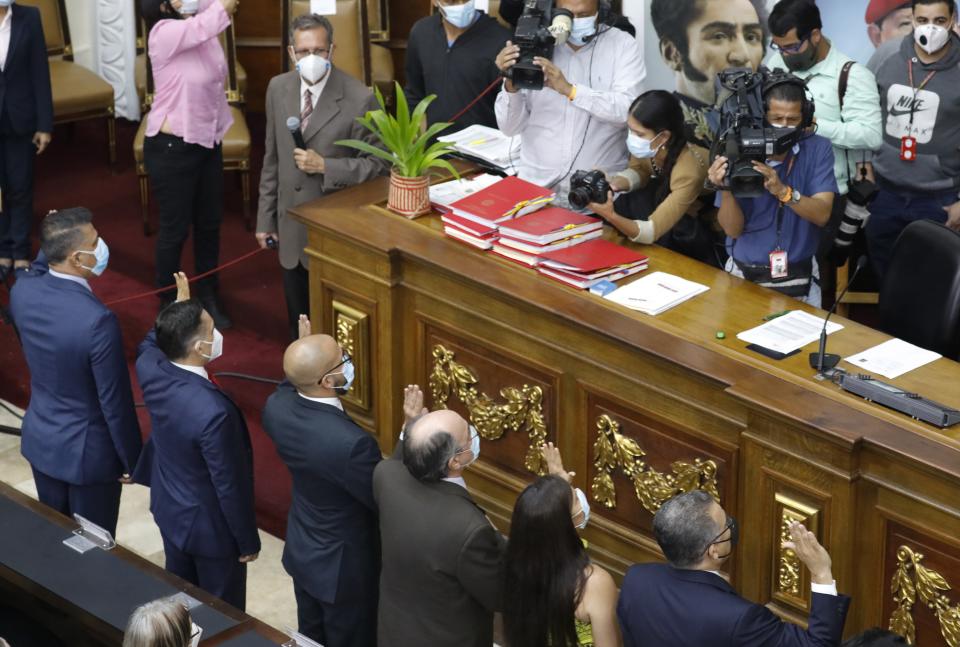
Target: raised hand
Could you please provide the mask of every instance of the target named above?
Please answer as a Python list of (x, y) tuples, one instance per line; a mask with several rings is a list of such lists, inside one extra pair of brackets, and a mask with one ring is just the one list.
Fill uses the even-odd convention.
[(812, 581), (818, 584), (831, 584), (834, 580), (832, 573), (832, 560), (829, 554), (817, 539), (814, 533), (809, 531), (801, 523), (792, 523), (789, 528), (791, 540), (783, 542), (783, 547), (794, 551), (799, 559), (804, 563), (811, 573)]
[(300, 314), (298, 322), (298, 339), (302, 339), (312, 334), (312, 325), (307, 315), (305, 314)]
[(191, 296), (190, 293), (190, 288), (188, 278), (184, 272), (176, 272), (174, 276), (177, 288), (177, 292), (176, 301), (179, 302), (189, 300)]
[(571, 484), (576, 472), (567, 472), (564, 467), (559, 449), (552, 443), (552, 442), (548, 442), (541, 445), (541, 450), (547, 469), (548, 474), (559, 476)]
[(424, 405), (424, 395), (419, 385), (408, 385), (404, 390), (404, 401), (403, 408), (405, 420), (404, 425), (408, 424), (411, 420), (421, 415), (428, 413), (429, 411)]

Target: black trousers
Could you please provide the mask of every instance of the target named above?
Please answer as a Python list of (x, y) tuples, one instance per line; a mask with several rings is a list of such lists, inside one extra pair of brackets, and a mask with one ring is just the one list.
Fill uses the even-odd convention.
[(75, 485), (53, 478), (35, 469), (32, 470), (40, 502), (67, 516), (71, 516), (76, 513), (110, 532), (115, 538), (122, 486), (119, 482), (103, 484), (85, 485)]
[(164, 547), (166, 570), (195, 585), (230, 604), (241, 611), (245, 610), (247, 569), (247, 564), (238, 562), (239, 556), (224, 558), (209, 558), (189, 554), (179, 549), (161, 533)]
[[(192, 226), (196, 275), (217, 267), (219, 261), (220, 229), (222, 218), (223, 168), (222, 148), (219, 143), (212, 149), (184, 142), (180, 137), (160, 133), (155, 136), (146, 138), (144, 144), (144, 161), (159, 211), (159, 228), (156, 244), (156, 287), (164, 287), (175, 283), (173, 274), (181, 270), (181, 253)], [(197, 283), (198, 296), (202, 298), (214, 297), (218, 278), (214, 275)]]
[(375, 593), (371, 599), (349, 603), (329, 604), (316, 599), (294, 582), (294, 591), (297, 604), (298, 631), (309, 638), (327, 647), (376, 647), (377, 611), (377, 597)]
[(33, 207), (33, 192), (34, 160), (37, 150), (32, 141), (33, 133), (19, 134), (14, 132), (5, 109), (0, 109), (0, 192), (2, 192), (2, 213), (0, 213), (0, 258), (11, 258), (17, 260), (29, 260), (31, 250), (29, 238)]
[(283, 269), (283, 285), (288, 315), (289, 329), (291, 340), (295, 341), (299, 335), (299, 328), (298, 323), (300, 314), (310, 314), (309, 303), (309, 274), (307, 269), (299, 264), (293, 269)]

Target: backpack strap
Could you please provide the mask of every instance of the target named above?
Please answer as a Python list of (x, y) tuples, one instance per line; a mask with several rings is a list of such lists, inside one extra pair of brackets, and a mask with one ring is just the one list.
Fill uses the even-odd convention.
[[(855, 61), (852, 60), (845, 63), (842, 68), (839, 76), (838, 89), (839, 102), (841, 113), (844, 105), (844, 99), (848, 84), (850, 72), (851, 68), (855, 65)], [(842, 120), (842, 114), (841, 116), (841, 122)]]

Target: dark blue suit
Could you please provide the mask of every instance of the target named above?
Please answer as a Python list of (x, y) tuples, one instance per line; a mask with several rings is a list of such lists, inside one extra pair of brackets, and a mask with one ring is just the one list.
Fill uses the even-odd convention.
[(36, 151), (31, 139), (36, 131), (51, 133), (53, 128), (53, 111), (49, 66), (39, 10), (33, 7), (15, 4), (8, 9), (11, 13), (11, 37), (7, 58), (0, 75), (0, 187), (2, 191), (4, 212), (0, 220), (0, 258), (28, 259), (30, 254), (29, 235), (33, 204), (33, 170)]
[(134, 470), (141, 450), (140, 431), (135, 411), (118, 318), (84, 285), (49, 274), (43, 261), (19, 279), (12, 289), (10, 308), (31, 374), (31, 399), (23, 422), (21, 451), (33, 468), (40, 501), (66, 514), (78, 513), (115, 533), (120, 496), (119, 477)]
[(808, 630), (782, 621), (767, 608), (741, 598), (722, 577), (706, 571), (676, 569), (666, 564), (640, 564), (629, 568), (624, 580), (617, 609), (625, 647), (813, 647), (833, 647), (839, 645), (851, 598), (813, 593)]
[(240, 609), (245, 608), (246, 566), (238, 561), (239, 556), (259, 553), (260, 547), (254, 509), (252, 451), (247, 426), (239, 409), (217, 386), (201, 376), (173, 365), (156, 345), (154, 330), (139, 347), (136, 370), (151, 420), (152, 432), (134, 477), (151, 488), (151, 510), (163, 537), (167, 570), (221, 598)]
[(292, 475), (293, 491), (282, 563), (294, 580), (300, 632), (329, 647), (375, 647), (376, 639), (379, 562), (379, 539), (377, 515), (372, 486), (373, 471), (382, 457), (377, 441), (334, 405), (304, 399), (289, 383), (283, 383), (268, 400), (263, 413), (263, 424)]

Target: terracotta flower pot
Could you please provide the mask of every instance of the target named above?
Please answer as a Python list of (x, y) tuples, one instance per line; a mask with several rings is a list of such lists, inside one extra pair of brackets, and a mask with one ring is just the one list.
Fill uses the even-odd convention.
[(391, 178), (388, 197), (388, 208), (401, 215), (410, 218), (425, 214), (431, 211), (429, 196), (429, 180), (427, 176), (412, 178), (399, 176), (395, 171), (391, 171)]

